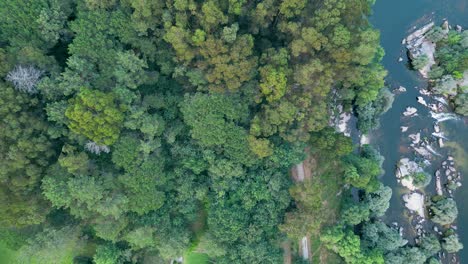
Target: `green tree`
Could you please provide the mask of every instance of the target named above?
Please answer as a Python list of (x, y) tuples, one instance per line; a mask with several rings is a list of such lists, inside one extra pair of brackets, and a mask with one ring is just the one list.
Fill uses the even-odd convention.
[(379, 264), (384, 263), (384, 260), (382, 254), (377, 252), (368, 252), (367, 254), (361, 251), (360, 242), (360, 238), (356, 235), (350, 230), (342, 230), (341, 226), (336, 226), (331, 229), (327, 230), (319, 239), (324, 243), (326, 247), (332, 250), (342, 257), (346, 263), (358, 263)]
[(98, 91), (85, 88), (82, 88), (75, 98), (70, 99), (68, 107), (64, 115), (69, 119), (68, 127), (75, 133), (82, 135), (99, 144), (110, 145), (114, 143), (118, 139), (123, 119), (123, 109), (116, 103), (114, 94), (109, 93), (105, 93)]
[(410, 247), (406, 246), (399, 249), (395, 251), (389, 253), (385, 255), (385, 263), (394, 264), (401, 264), (408, 263), (423, 264), (425, 263), (427, 258), (426, 257), (422, 251), (417, 247)]
[(346, 181), (347, 182), (355, 187), (364, 189), (368, 192), (372, 192), (376, 191), (379, 187), (379, 183), (377, 178), (382, 172), (378, 161), (377, 161), (363, 157), (360, 157), (354, 154), (350, 154), (346, 159), (345, 172), (344, 176)]
[(81, 250), (82, 252), (84, 245), (84, 241), (80, 237), (80, 233), (77, 227), (67, 226), (60, 229), (47, 228), (37, 234), (31, 239), (29, 240), (27, 244), (19, 249), (18, 256), (19, 263), (52, 263), (56, 262), (63, 263), (68, 263), (72, 262), (74, 257), (78, 255)]
[(47, 125), (44, 114), (41, 110), (41, 106), (37, 98), (31, 98), (0, 82), (0, 189), (2, 197), (0, 221), (5, 226), (21, 226), (40, 223), (44, 221), (49, 209), (43, 198), (41, 197), (39, 187), (45, 168), (49, 165), (56, 155), (52, 142), (47, 135)]
[(443, 225), (447, 225), (452, 223), (457, 217), (458, 213), (458, 208), (457, 210), (456, 202), (451, 198), (440, 197), (440, 198), (435, 199), (434, 198), (432, 203), (429, 208), (429, 209), (432, 215), (432, 220), (436, 223)]
[(390, 205), (390, 200), (392, 196), (392, 189), (389, 187), (382, 184), (380, 184), (378, 189), (376, 191), (367, 193), (365, 197), (364, 201), (368, 206), (371, 213), (371, 216), (380, 217), (384, 216), (385, 212), (386, 212)]
[(441, 246), (438, 238), (434, 235), (427, 235), (429, 236), (422, 237), (419, 246), (424, 255), (425, 253), (426, 258), (428, 258), (435, 255), (441, 250)]
[(468, 93), (461, 93), (463, 94), (458, 94), (455, 98), (455, 102), (454, 100), (455, 106), (455, 112), (462, 115), (467, 116), (468, 116)]
[(452, 234), (448, 236), (447, 236), (442, 239), (442, 248), (448, 252), (451, 253), (455, 253), (463, 249), (463, 244), (460, 242), (457, 234)]
[(267, 101), (271, 102), (278, 100), (285, 94), (287, 86), (287, 79), (286, 74), (283, 70), (279, 69), (279, 70), (272, 68), (266, 67), (260, 69), (261, 80), (260, 85), (261, 92), (266, 96)]
[(409, 177), (410, 177), (414, 185), (418, 188), (423, 188), (427, 186), (430, 182), (432, 178), (428, 173), (422, 172), (416, 172), (418, 173), (413, 173), (408, 176)]
[(413, 67), (417, 70), (419, 70), (423, 68), (428, 64), (429, 60), (428, 56), (424, 54), (424, 55), (419, 56), (413, 59), (412, 62)]
[(436, 43), (442, 40), (446, 35), (444, 31), (441, 27), (437, 26), (434, 26), (430, 31), (426, 33), (425, 37), (431, 41), (435, 43)]
[(362, 242), (364, 247), (371, 249), (377, 249), (385, 253), (394, 251), (401, 247), (405, 246), (409, 242), (402, 238), (397, 230), (389, 227), (384, 223), (380, 221), (375, 222), (366, 222), (363, 227), (362, 232)]
[(357, 204), (350, 204), (346, 206), (345, 207), (342, 211), (341, 214), (341, 219), (344, 223), (352, 226), (357, 225), (365, 221), (369, 220), (370, 213), (369, 208), (367, 204), (359, 203)]
[(103, 244), (105, 245), (100, 245), (96, 248), (96, 252), (93, 258), (94, 263), (99, 264), (113, 264), (118, 263), (119, 259), (120, 258), (122, 253), (115, 245), (109, 244)]

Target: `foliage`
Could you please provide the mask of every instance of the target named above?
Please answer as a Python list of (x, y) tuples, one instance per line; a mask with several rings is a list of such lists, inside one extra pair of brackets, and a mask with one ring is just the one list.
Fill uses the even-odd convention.
[(423, 172), (416, 172), (411, 174), (407, 177), (410, 177), (415, 187), (419, 188), (423, 188), (429, 185), (431, 181), (432, 177), (430, 174)]
[(341, 215), (341, 219), (345, 224), (350, 225), (352, 226), (357, 225), (365, 221), (369, 220), (369, 216), (370, 214), (368, 205), (363, 203), (358, 203), (360, 204), (351, 204), (347, 206), (342, 210)]
[(377, 98), (373, 101), (365, 105), (361, 105), (356, 108), (356, 112), (358, 116), (358, 121), (357, 125), (360, 131), (364, 133), (368, 133), (372, 130), (377, 129), (380, 125), (379, 120), (381, 115), (387, 112), (391, 107), (393, 103), (394, 99), (394, 93), (390, 92), (388, 88), (384, 88), (379, 91)]
[(430, 71), (430, 78), (437, 82), (435, 83), (434, 89), (437, 93), (455, 96), (457, 93), (456, 89), (457, 87), (457, 80), (462, 79), (464, 74), (468, 68), (468, 53), (466, 49), (468, 45), (468, 34), (466, 30), (459, 32), (451, 29), (447, 34), (436, 27), (428, 33), (428, 37), (433, 38), (437, 41), (436, 52), (435, 56), (437, 65)]
[(436, 43), (442, 40), (446, 35), (444, 32), (444, 30), (439, 26), (434, 26), (430, 31), (426, 33), (425, 37), (431, 41), (435, 43)]
[(442, 248), (448, 252), (451, 253), (455, 253), (463, 249), (463, 244), (460, 242), (457, 234), (452, 234), (448, 236), (447, 236), (442, 239)]
[(114, 246), (110, 245), (111, 246), (102, 245), (97, 247), (96, 252), (93, 258), (94, 263), (99, 264), (111, 264), (118, 263), (119, 258), (120, 254), (119, 250)]
[(380, 221), (376, 221), (374, 222), (368, 222), (364, 224), (362, 231), (362, 242), (364, 247), (371, 249), (376, 249), (380, 250), (385, 253), (393, 251), (397, 249), (406, 245), (408, 241), (402, 238), (397, 230), (389, 227), (384, 223)]
[(378, 217), (382, 217), (390, 206), (390, 200), (392, 196), (392, 190), (390, 187), (382, 185), (381, 183), (379, 187), (376, 191), (367, 193), (364, 200), (365, 202), (368, 206), (372, 216)]
[(70, 121), (68, 125), (71, 130), (78, 134), (84, 135), (91, 140), (99, 144), (110, 145), (114, 143), (118, 138), (120, 130), (120, 125), (123, 120), (123, 116), (122, 109), (115, 102), (115, 98), (113, 94), (106, 94), (102, 92), (83, 88), (77, 96), (69, 101), (69, 106), (65, 113), (66, 116)]
[[(384, 52), (379, 45), (379, 33), (367, 22), (372, 2), (363, 0), (326, 0), (318, 4), (312, 1), (211, 1), (80, 0), (76, 1), (40, 0), (25, 1), (5, 0), (0, 7), (0, 77), (9, 83), (0, 82), (0, 221), (4, 227), (17, 226), (24, 233), (40, 233), (20, 250), (25, 263), (41, 262), (30, 255), (34, 252), (47, 263), (67, 261), (105, 263), (137, 262), (166, 263), (191, 251), (196, 243), (215, 263), (279, 263), (283, 259), (279, 243), (284, 237), (283, 231), (291, 238), (300, 236), (304, 232), (319, 232), (323, 224), (334, 219), (340, 208), (339, 193), (343, 183), (343, 164), (355, 169), (359, 177), (349, 177), (349, 182), (369, 192), (376, 191), (374, 197), (362, 201), (370, 218), (381, 213), (387, 196), (378, 194), (379, 155), (366, 150), (353, 158), (352, 140), (328, 128), (329, 110), (338, 103), (358, 109), (370, 104), (372, 120), (391, 103), (387, 93), (381, 90), (386, 72), (380, 64)], [(306, 182), (293, 187), (288, 175), (291, 166), (302, 162), (308, 149), (318, 158), (316, 177), (320, 183)], [(345, 249), (340, 253), (368, 262), (383, 259), (375, 252), (346, 253)], [(199, 211), (206, 212), (206, 228), (196, 229)], [(356, 235), (348, 234), (353, 250), (358, 250)], [(460, 45), (465, 39), (454, 36), (451, 41)]]
[(452, 76), (446, 75), (437, 81), (436, 85), (432, 88), (435, 93), (445, 95), (456, 95), (457, 93), (457, 83)]
[(325, 234), (320, 237), (321, 241), (326, 244), (326, 246), (334, 251), (340, 255), (348, 263), (364, 263), (375, 264), (384, 263), (383, 257), (380, 252), (374, 251), (368, 252), (366, 253), (361, 250), (359, 237), (350, 230), (342, 230), (339, 226), (332, 229), (328, 230)]
[(46, 229), (34, 236), (34, 238), (29, 240), (28, 244), (19, 249), (19, 254), (18, 259), (20, 263), (52, 263), (56, 262), (63, 263), (68, 263), (72, 262), (74, 257), (78, 255), (84, 245), (83, 242), (79, 236), (79, 230), (75, 227), (64, 227), (60, 229)]
[(343, 156), (351, 153), (353, 148), (352, 144), (352, 140), (348, 137), (347, 137), (342, 134), (337, 133), (331, 128), (326, 128), (317, 132), (311, 133), (310, 141), (312, 146), (314, 146), (314, 152), (318, 152), (332, 156), (329, 158), (334, 158)]
[(428, 258), (435, 255), (441, 250), (441, 246), (439, 240), (434, 234), (422, 237), (419, 243), (419, 247), (425, 256)]
[(454, 100), (455, 106), (455, 112), (462, 115), (467, 116), (468, 116), (468, 93), (461, 93), (463, 94), (458, 94), (455, 98), (455, 102)]
[(414, 69), (419, 70), (423, 68), (428, 64), (429, 60), (428, 56), (424, 54), (417, 57), (412, 60), (412, 64), (414, 68)]
[(447, 225), (452, 223), (456, 218), (458, 214), (458, 210), (456, 204), (456, 202), (451, 198), (447, 198), (443, 197), (440, 199), (438, 199), (431, 204), (429, 208), (432, 214), (432, 220), (436, 223), (443, 225)]
[(344, 177), (347, 182), (357, 188), (365, 189), (368, 192), (372, 192), (376, 191), (379, 187), (379, 183), (377, 178), (382, 172), (379, 163), (379, 161), (371, 158), (362, 157), (352, 154), (347, 156), (345, 160), (346, 164)]
[(54, 157), (53, 143), (46, 134), (47, 124), (44, 119), (44, 114), (41, 110), (39, 101), (35, 98), (31, 99), (24, 94), (19, 93), (4, 83), (0, 82), (0, 157), (0, 196), (2, 197), (0, 220), (4, 226), (22, 226), (42, 223), (49, 209), (40, 193), (39, 186), (44, 171)]
[(285, 222), (280, 226), (280, 230), (288, 235), (291, 239), (300, 239), (303, 235), (316, 229), (320, 226), (323, 220), (321, 216), (323, 208), (321, 203), (322, 197), (322, 190), (320, 185), (316, 184), (309, 180), (301, 184), (297, 184), (289, 190), (297, 205), (297, 210), (288, 212), (285, 217)]
[(389, 253), (385, 255), (385, 263), (394, 264), (401, 264), (408, 263), (423, 264), (425, 263), (427, 258), (426, 257), (422, 251), (418, 248), (416, 247), (412, 247), (407, 246), (400, 248), (397, 250)]

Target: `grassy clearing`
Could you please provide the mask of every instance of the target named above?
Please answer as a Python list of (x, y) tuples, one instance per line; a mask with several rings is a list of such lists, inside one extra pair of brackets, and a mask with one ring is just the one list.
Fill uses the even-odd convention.
[(203, 253), (189, 252), (191, 253), (187, 253), (184, 257), (184, 263), (189, 264), (208, 264), (209, 262), (209, 256)]
[(5, 244), (1, 243), (0, 244), (0, 263), (14, 263), (15, 255), (16, 257), (16, 252), (8, 248)]
[(342, 196), (341, 194), (344, 183), (343, 182), (340, 162), (332, 162), (321, 160), (317, 156), (317, 164), (321, 164), (311, 169), (313, 173), (312, 179), (322, 187), (322, 202), (321, 219), (323, 219), (320, 229), (311, 232), (311, 241), (312, 263), (343, 263), (341, 258), (334, 253), (323, 246), (320, 241), (320, 234), (323, 229), (336, 223), (338, 217), (341, 209), (342, 200)]

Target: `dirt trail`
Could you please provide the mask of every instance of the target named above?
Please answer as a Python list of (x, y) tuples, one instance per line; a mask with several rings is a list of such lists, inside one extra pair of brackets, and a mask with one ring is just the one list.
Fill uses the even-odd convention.
[[(291, 168), (291, 175), (292, 179), (296, 182), (301, 182), (312, 179), (312, 168), (316, 163), (315, 159), (307, 155), (306, 159), (302, 162), (296, 165)], [(305, 235), (299, 242), (299, 253), (304, 260), (310, 260), (312, 255), (310, 245), (310, 238), (309, 234), (303, 234)], [(285, 252), (284, 260), (284, 264), (290, 264), (290, 262), (287, 262), (287, 259), (291, 260), (291, 250), (287, 251), (283, 251)], [(308, 149), (306, 149), (306, 153), (309, 153)]]
[(311, 167), (315, 165), (315, 160), (309, 156), (307, 156), (305, 160), (302, 162), (296, 165), (291, 169), (291, 173), (292, 177), (295, 182), (302, 182), (306, 180), (310, 180), (312, 178), (312, 174)]
[(310, 260), (311, 253), (310, 250), (310, 239), (308, 235), (306, 236), (305, 236), (300, 240), (299, 247), (299, 252), (303, 259), (306, 260)]
[(291, 245), (289, 241), (287, 241), (282, 243), (283, 253), (284, 251), (283, 256), (284, 260), (283, 263), (286, 264), (291, 264), (292, 262), (291, 249)]

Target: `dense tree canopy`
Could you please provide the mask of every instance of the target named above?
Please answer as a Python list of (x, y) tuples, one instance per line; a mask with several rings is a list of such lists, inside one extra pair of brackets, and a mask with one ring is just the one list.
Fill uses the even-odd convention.
[[(379, 46), (379, 34), (367, 21), (371, 4), (368, 0), (268, 1), (208, 1), (80, 0), (76, 1), (40, 0), (25, 1), (7, 0), (0, 5), (0, 206), (0, 223), (6, 228), (32, 234), (31, 239), (24, 243), (19, 255), (24, 262), (52, 262), (53, 255), (65, 261), (107, 263), (138, 262), (167, 263), (191, 251), (200, 251), (216, 263), (279, 263), (282, 259), (281, 241), (321, 227), (323, 223), (317, 213), (323, 211), (325, 193), (317, 182), (309, 181), (294, 186), (288, 172), (292, 166), (304, 160), (306, 149), (310, 154), (333, 160), (338, 166), (335, 177), (341, 181), (344, 169), (347, 183), (368, 192), (362, 207), (351, 209), (350, 214), (364, 211), (370, 217), (379, 217), (387, 205), (389, 192), (377, 183), (380, 160), (362, 153), (352, 154), (352, 140), (329, 128), (329, 119), (338, 104), (372, 109), (368, 119), (374, 120), (381, 110), (374, 101), (390, 104), (386, 94), (381, 93), (385, 71), (380, 64), (384, 52)], [(328, 245), (340, 245), (338, 253), (347, 261), (354, 257), (365, 263), (383, 263), (382, 253), (361, 251), (359, 237), (347, 229), (324, 239)], [(329, 177), (329, 170), (321, 178)]]

